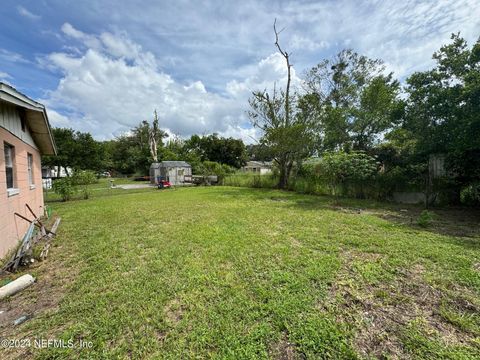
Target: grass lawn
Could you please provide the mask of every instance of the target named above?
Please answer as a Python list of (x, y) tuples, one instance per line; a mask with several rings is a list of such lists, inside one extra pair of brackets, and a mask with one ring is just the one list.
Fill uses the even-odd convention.
[(101, 190), (89, 200), (50, 203), (53, 209), (63, 219), (48, 260), (27, 270), (39, 279), (35, 285), (0, 305), (0, 309), (19, 306), (35, 308), (32, 319), (16, 327), (6, 326), (0, 328), (1, 337), (57, 339), (92, 342), (92, 348), (7, 349), (0, 358), (14, 358), (21, 354), (41, 359), (206, 358), (239, 359), (266, 358), (286, 359), (307, 358), (431, 358), (472, 359), (480, 357), (480, 234), (478, 213), (458, 210), (437, 210), (432, 226), (424, 229), (415, 225), (420, 209), (344, 199), (336, 206), (329, 197), (307, 196), (270, 190), (224, 187), (202, 187), (171, 190)]

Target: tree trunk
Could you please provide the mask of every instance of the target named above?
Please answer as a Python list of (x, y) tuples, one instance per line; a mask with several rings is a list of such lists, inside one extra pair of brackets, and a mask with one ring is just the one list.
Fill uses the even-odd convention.
[(277, 186), (280, 189), (285, 189), (288, 183), (288, 177), (286, 164), (286, 160), (283, 156), (279, 159), (275, 161), (277, 162), (279, 169), (279, 180)]
[(278, 188), (281, 189), (288, 189), (288, 185), (290, 174), (292, 169), (293, 163), (286, 160), (287, 159), (282, 159), (282, 160), (278, 162), (280, 172), (279, 177)]
[(288, 185), (288, 178), (286, 166), (281, 166), (280, 169), (280, 173), (278, 187), (280, 189), (286, 189)]

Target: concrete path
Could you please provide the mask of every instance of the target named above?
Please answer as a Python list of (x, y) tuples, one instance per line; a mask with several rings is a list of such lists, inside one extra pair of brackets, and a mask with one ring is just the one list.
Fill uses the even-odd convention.
[(156, 186), (149, 184), (124, 184), (122, 185), (116, 185), (115, 188), (128, 189), (137, 189), (148, 188), (152, 188)]

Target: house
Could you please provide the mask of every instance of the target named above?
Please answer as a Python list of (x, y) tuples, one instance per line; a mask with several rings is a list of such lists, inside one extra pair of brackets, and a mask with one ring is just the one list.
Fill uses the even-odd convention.
[(256, 161), (248, 161), (246, 165), (242, 167), (242, 171), (249, 172), (261, 175), (270, 174), (272, 171), (272, 162)]
[(18, 241), (22, 238), (29, 227), (29, 223), (15, 214), (17, 213), (30, 219), (34, 218), (25, 205), (30, 207), (37, 216), (44, 215), (44, 204), (42, 184), (41, 161), (41, 155), (56, 155), (56, 150), (45, 107), (22, 94), (12, 87), (0, 82), (0, 142), (3, 148), (0, 154), (0, 257), (4, 257), (9, 251), (15, 247)]
[(42, 178), (42, 183), (43, 189), (47, 190), (52, 189), (53, 181), (54, 179), (66, 177), (73, 173), (73, 169), (69, 167), (53, 166), (42, 166), (41, 170)]
[(191, 165), (184, 161), (163, 161), (152, 163), (150, 170), (150, 179), (151, 183), (155, 184), (162, 180), (168, 181), (173, 185), (183, 185), (188, 182), (191, 182), (192, 176), (192, 170)]

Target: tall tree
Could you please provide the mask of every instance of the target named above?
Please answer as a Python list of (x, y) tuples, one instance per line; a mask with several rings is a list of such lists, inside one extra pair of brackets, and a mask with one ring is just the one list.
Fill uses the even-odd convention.
[(415, 141), (417, 153), (423, 156), (424, 162), (432, 154), (445, 154), (447, 158), (447, 164), (460, 185), (480, 180), (480, 38), (470, 49), (465, 41), (458, 33), (451, 36), (452, 43), (443, 46), (433, 55), (436, 65), (433, 69), (427, 71), (414, 73), (407, 80), (407, 99), (403, 127)]
[(246, 149), (243, 141), (239, 139), (219, 137), (217, 133), (206, 136), (192, 135), (191, 138), (186, 141), (184, 145), (187, 152), (197, 154), (201, 161), (212, 161), (231, 166), (231, 167), (238, 168), (242, 167), (246, 162), (247, 157), (246, 153)]
[(313, 118), (299, 111), (297, 104), (297, 94), (291, 95), (291, 71), (290, 54), (280, 46), (279, 35), (281, 31), (277, 31), (275, 19), (273, 28), (275, 36), (275, 46), (285, 61), (287, 76), (285, 88), (279, 91), (274, 87), (272, 94), (266, 90), (253, 92), (249, 100), (250, 108), (248, 114), (254, 126), (262, 130), (263, 134), (260, 143), (268, 147), (279, 170), (279, 178), (278, 187), (282, 189), (287, 188), (294, 163), (308, 156), (312, 153), (316, 139), (315, 123)]
[[(152, 161), (156, 161), (154, 155), (158, 156), (163, 146), (163, 140), (167, 135), (164, 131), (160, 129), (158, 122), (158, 116), (155, 110), (152, 126), (147, 120), (142, 121), (127, 134), (117, 137), (114, 141), (110, 143), (108, 147), (114, 170), (124, 174), (140, 174), (144, 175), (149, 173), (149, 169)], [(152, 141), (156, 143), (152, 148)]]
[(88, 169), (98, 171), (105, 169), (105, 148), (103, 144), (93, 139), (91, 134), (73, 130), (66, 128), (53, 128), (52, 130), (55, 140), (58, 152), (58, 156), (44, 156), (42, 159), (43, 164), (49, 166), (63, 167), (68, 174), (68, 168), (72, 168), (82, 170)]
[(161, 142), (162, 135), (159, 136), (159, 122), (157, 112), (155, 109), (154, 114), (154, 119), (152, 125), (152, 127), (149, 132), (150, 153), (153, 161), (156, 162), (158, 161), (157, 142), (157, 137), (159, 137)]
[(380, 60), (368, 58), (348, 49), (340, 52), (333, 58), (324, 60), (307, 72), (305, 78), (305, 91), (309, 94), (310, 110), (315, 113), (321, 125), (322, 139), (322, 148), (326, 150), (368, 150), (381, 140), (381, 134), (393, 127), (392, 123), (399, 119), (399, 103), (398, 99), (399, 83), (393, 79), (393, 75), (384, 73), (385, 69)]

